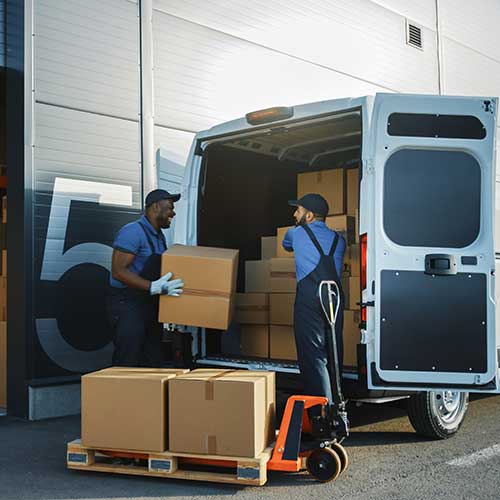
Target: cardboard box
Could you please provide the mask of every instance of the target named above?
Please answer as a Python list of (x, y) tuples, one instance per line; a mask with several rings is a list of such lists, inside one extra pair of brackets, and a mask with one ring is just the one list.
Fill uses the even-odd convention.
[(274, 359), (293, 360), (297, 360), (297, 354), (294, 333), (293, 327), (287, 326), (282, 326), (270, 325), (270, 358)]
[(0, 321), (0, 408), (6, 408), (7, 404), (7, 323), (4, 321)]
[(151, 368), (129, 367), (114, 366), (106, 368), (92, 373), (100, 373), (129, 372), (141, 374), (155, 374), (164, 375), (162, 374), (171, 375), (179, 375), (184, 374), (190, 372), (190, 369), (174, 368)]
[(292, 226), (283, 227), (277, 228), (276, 249), (276, 257), (281, 258), (294, 258), (294, 252), (289, 252), (284, 249), (282, 245), (282, 242), (286, 233)]
[(346, 171), (347, 198), (347, 215), (354, 216), (356, 211), (359, 207), (359, 168), (353, 168)]
[(3, 250), (2, 251), (2, 260), (1, 275), (3, 276), (7, 276), (7, 250), (5, 249)]
[(295, 293), (297, 285), (296, 278), (295, 260), (286, 258), (277, 258), (271, 259), (270, 268), (270, 288), (272, 293)]
[(268, 237), (261, 237), (261, 258), (262, 260), (274, 258), (278, 255), (276, 255), (277, 236), (272, 236)]
[(343, 366), (357, 367), (357, 344), (359, 344), (361, 338), (359, 326), (361, 319), (360, 311), (344, 310), (343, 340), (344, 352)]
[(170, 381), (169, 390), (169, 428), (170, 452), (187, 453), (242, 457), (256, 457), (265, 449), (274, 437), (275, 429), (275, 382), (274, 373), (242, 370), (222, 370), (200, 369), (178, 377)]
[(334, 231), (341, 232), (346, 239), (347, 244), (351, 244), (355, 243), (355, 219), (356, 218), (344, 215), (337, 216), (330, 216), (326, 218), (325, 222), (328, 227)]
[(114, 368), (87, 374), (82, 377), (82, 444), (89, 447), (110, 449), (163, 452), (167, 447), (167, 418), (168, 384), (177, 374), (176, 370), (162, 372), (138, 369)]
[(5, 194), (2, 198), (2, 221), (3, 223), (7, 223), (7, 197)]
[(300, 198), (306, 194), (311, 193), (317, 193), (323, 196), (329, 204), (329, 214), (344, 214), (346, 207), (346, 199), (344, 189), (344, 169), (339, 168), (337, 169), (325, 170), (298, 174), (297, 180), (298, 198)]
[(261, 325), (269, 323), (269, 294), (265, 293), (246, 293), (242, 294), (236, 294), (236, 301), (235, 320), (242, 324), (254, 324)]
[(0, 280), (0, 321), (7, 321), (7, 278), (1, 275)]
[(160, 296), (159, 315), (159, 322), (226, 330), (229, 326), (233, 315), (238, 262), (238, 250), (204, 247), (174, 245), (162, 255), (162, 275), (169, 271), (174, 273), (174, 278), (178, 277), (184, 280), (184, 291), (180, 297), (169, 297), (165, 295)]
[(246, 293), (269, 293), (271, 290), (270, 280), (271, 264), (271, 259), (267, 260), (253, 261), (245, 261), (245, 289)]
[(294, 322), (294, 307), (296, 294), (278, 293), (274, 293), (270, 295), (270, 323), (273, 325), (284, 325), (293, 326)]
[(354, 244), (348, 247), (348, 256), (349, 270), (350, 276), (356, 277), (360, 276), (361, 267), (360, 258), (360, 244)]
[(342, 277), (342, 285), (345, 297), (345, 309), (356, 310), (360, 308), (359, 304), (358, 304), (361, 300), (360, 277)]
[(268, 358), (269, 356), (269, 325), (241, 325), (240, 337), (241, 353), (246, 356)]
[(359, 218), (359, 209), (356, 209), (355, 214), (355, 243), (360, 243), (360, 239)]

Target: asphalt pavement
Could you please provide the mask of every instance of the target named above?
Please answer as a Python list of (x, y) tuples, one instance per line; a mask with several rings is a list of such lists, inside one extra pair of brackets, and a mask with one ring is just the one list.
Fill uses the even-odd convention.
[(500, 493), (500, 396), (478, 398), (471, 401), (465, 423), (457, 435), (445, 441), (432, 441), (416, 436), (401, 405), (364, 405), (350, 410), (352, 434), (344, 443), (349, 453), (350, 467), (337, 481), (324, 484), (312, 480), (306, 473), (294, 474), (271, 472), (267, 484), (262, 487), (247, 487), (141, 477), (134, 477), (67, 470), (65, 466), (66, 443), (78, 437), (80, 432), (79, 416), (35, 422), (29, 422), (0, 416), (0, 499), (58, 500), (67, 499), (167, 499), (172, 498), (205, 499), (233, 497), (237, 499), (323, 498), (367, 500), (420, 500), (425, 499), (454, 500), (464, 499), (499, 500)]

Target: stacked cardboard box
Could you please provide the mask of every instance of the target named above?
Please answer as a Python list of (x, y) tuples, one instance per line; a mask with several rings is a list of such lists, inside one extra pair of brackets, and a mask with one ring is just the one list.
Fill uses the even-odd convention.
[(257, 457), (275, 438), (275, 378), (273, 372), (236, 370), (198, 369), (186, 374), (180, 375), (169, 381), (169, 448), (170, 452), (243, 457)]
[(0, 231), (0, 247), (2, 254), (0, 273), (0, 408), (5, 408), (7, 405), (7, 320), (7, 247), (6, 243), (7, 203), (7, 199), (5, 195), (2, 198), (2, 205)]

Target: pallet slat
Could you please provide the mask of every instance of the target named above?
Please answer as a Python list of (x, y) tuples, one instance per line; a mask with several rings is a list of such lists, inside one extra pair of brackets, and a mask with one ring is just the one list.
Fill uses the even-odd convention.
[[(272, 448), (267, 448), (258, 458), (217, 456), (213, 455), (192, 455), (184, 453), (174, 453), (170, 452), (158, 453), (150, 453), (142, 451), (134, 452), (122, 450), (93, 449), (82, 446), (80, 440), (76, 440), (67, 444), (67, 469), (157, 477), (247, 485), (260, 486), (267, 482), (267, 465), (272, 453)], [(126, 453), (132, 457), (135, 455), (139, 458), (147, 457), (147, 466), (132, 464), (128, 465), (96, 462), (96, 455), (100, 457), (106, 457), (106, 453), (121, 452)], [(209, 461), (214, 471), (201, 471), (181, 469), (179, 465), (183, 458), (188, 459), (193, 462), (199, 459), (204, 466)], [(235, 473), (229, 473), (216, 470), (227, 466), (228, 462), (235, 464)]]

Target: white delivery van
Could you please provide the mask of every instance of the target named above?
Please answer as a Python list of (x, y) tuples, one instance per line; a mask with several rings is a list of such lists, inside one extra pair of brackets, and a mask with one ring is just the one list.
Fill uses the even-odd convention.
[[(286, 201), (296, 197), (298, 173), (339, 168), (359, 168), (359, 235), (361, 247), (361, 292), (358, 303), (362, 314), (356, 367), (343, 367), (347, 398), (380, 401), (407, 395), (410, 420), (418, 432), (441, 439), (457, 431), (467, 410), (468, 392), (495, 393), (499, 387), (497, 345), (495, 334), (495, 264), (493, 219), (494, 215), (496, 98), (379, 94), (373, 97), (334, 100), (290, 107), (262, 110), (196, 134), (182, 181), (178, 172), (172, 170), (164, 187), (174, 190), (182, 183), (182, 197), (175, 226), (175, 241), (180, 244), (240, 248), (239, 291), (243, 291), (244, 261), (260, 259), (259, 237), (274, 234), (276, 227), (291, 225), (292, 211)], [(296, 363), (270, 359), (249, 359), (236, 355), (225, 355), (221, 346), (221, 334), (193, 330), (187, 354), (199, 365), (275, 370), (279, 374), (298, 374)]]

